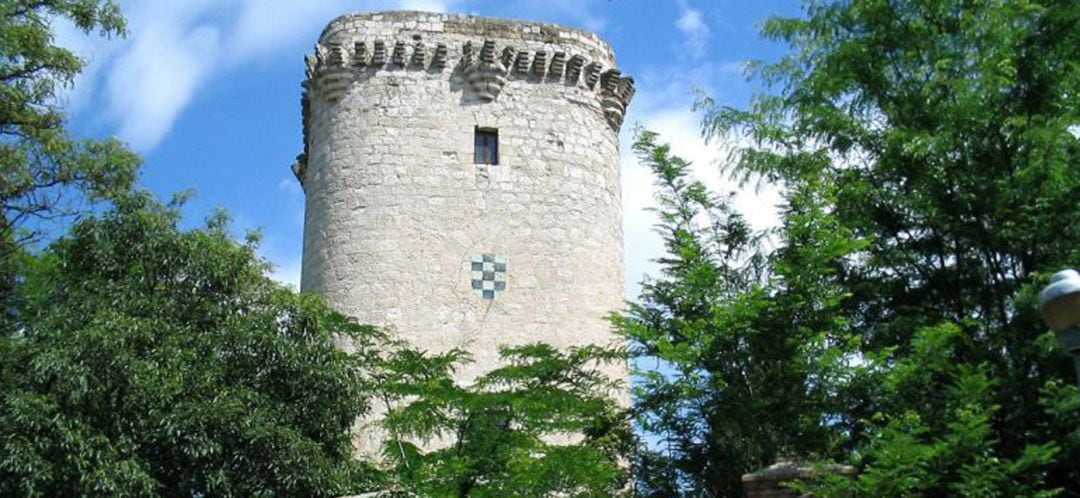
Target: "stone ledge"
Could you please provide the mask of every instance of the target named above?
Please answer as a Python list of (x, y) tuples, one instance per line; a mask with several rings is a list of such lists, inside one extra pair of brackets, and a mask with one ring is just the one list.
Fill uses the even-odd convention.
[(437, 13), (401, 10), (403, 11), (373, 11), (349, 13), (333, 19), (322, 32), (319, 39), (320, 43), (324, 43), (343, 32), (352, 30), (366, 22), (375, 22), (393, 24), (401, 24), (405, 29), (436, 32), (469, 36), (492, 36), (502, 38), (517, 38), (523, 40), (557, 44), (584, 44), (613, 60), (613, 52), (609, 44), (596, 34), (582, 29), (562, 25), (524, 20), (495, 18), (449, 13)]

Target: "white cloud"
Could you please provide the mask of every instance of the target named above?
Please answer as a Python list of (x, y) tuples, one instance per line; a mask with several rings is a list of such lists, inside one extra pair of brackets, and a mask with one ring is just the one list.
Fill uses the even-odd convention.
[(115, 128), (118, 135), (140, 151), (152, 150), (170, 132), (175, 121), (207, 83), (246, 62), (273, 57), (295, 56), (296, 48), (313, 43), (326, 22), (338, 15), (351, 11), (402, 8), (443, 11), (457, 0), (309, 0), (302, 2), (291, 0), (186, 0), (182, 2), (147, 0), (126, 0), (121, 7), (128, 20), (129, 39), (108, 41), (85, 36), (72, 26), (57, 23), (58, 40), (91, 62), (78, 79), (78, 86), (61, 96), (70, 111), (79, 113), (92, 98), (104, 98), (105, 118)]
[[(724, 174), (722, 170), (732, 148), (742, 145), (738, 140), (707, 144), (701, 134), (700, 116), (691, 111), (689, 103), (684, 100), (670, 101), (666, 106), (656, 106), (630, 119), (645, 128), (659, 134), (660, 141), (671, 145), (672, 154), (682, 157), (692, 163), (691, 171), (694, 177), (702, 182), (715, 193), (722, 196), (732, 194), (731, 201), (736, 211), (740, 212), (755, 229), (766, 229), (775, 226), (780, 218), (777, 207), (781, 200), (779, 190), (765, 184), (761, 189), (745, 188)], [(623, 220), (626, 273), (625, 294), (626, 299), (636, 299), (640, 293), (640, 285), (646, 275), (657, 276), (658, 266), (651, 260), (665, 253), (662, 240), (653, 229), (659, 219), (649, 209), (656, 206), (652, 174), (646, 166), (639, 163), (630, 150), (632, 134), (626, 131), (622, 135), (622, 160)], [(656, 97), (645, 94), (646, 99), (656, 103)]]
[(213, 69), (219, 35), (215, 28), (202, 26), (184, 32), (183, 27), (161, 23), (143, 33), (119, 58), (113, 66), (107, 82), (109, 116), (118, 124), (118, 134), (138, 150), (147, 150), (154, 147), (169, 131), (178, 115), (191, 100), (197, 88), (202, 85)]
[(685, 47), (693, 58), (700, 58), (704, 55), (710, 33), (710, 29), (706, 24), (700, 10), (690, 7), (686, 1), (679, 1), (680, 15), (676, 22), (676, 28), (683, 34)]
[(388, 0), (360, 2), (348, 0), (240, 0), (239, 12), (232, 26), (226, 49), (234, 63), (276, 54), (287, 48), (313, 44), (319, 33), (326, 23), (338, 16), (359, 8), (376, 9), (395, 7), (396, 3)]
[[(743, 63), (672, 57), (667, 64), (646, 68), (636, 75), (638, 91), (630, 108), (622, 136), (622, 156), (625, 261), (626, 265), (625, 295), (629, 299), (636, 299), (640, 292), (640, 284), (646, 275), (657, 276), (658, 267), (651, 260), (665, 254), (662, 240), (653, 228), (658, 220), (655, 214), (647, 210), (655, 205), (652, 173), (635, 159), (630, 150), (634, 124), (659, 133), (659, 141), (672, 145), (672, 153), (692, 162), (692, 174), (718, 195), (725, 196), (732, 192), (731, 201), (736, 211), (741, 212), (755, 229), (775, 227), (779, 217), (776, 207), (781, 199), (777, 189), (766, 186), (759, 191), (739, 184), (726, 176), (722, 168), (730, 158), (731, 149), (742, 144), (736, 137), (707, 144), (702, 136), (701, 116), (691, 110), (698, 90), (725, 103), (727, 86), (741, 84)], [(684, 38), (672, 48), (684, 51), (688, 49), (704, 51), (710, 33), (700, 12), (689, 7), (685, 0), (677, 4), (682, 12), (677, 25)]]
[[(102, 117), (114, 126), (118, 135), (140, 151), (152, 149), (170, 131), (175, 120), (215, 70), (222, 36), (220, 27), (205, 20), (223, 7), (211, 0), (194, 0), (182, 2), (154, 2), (143, 0), (123, 2), (122, 9), (128, 21), (129, 38), (107, 41), (98, 40), (86, 46), (91, 52), (90, 61), (69, 104), (75, 112), (81, 111), (85, 101), (100, 97), (105, 101), (97, 106), (106, 109)], [(67, 44), (70, 38), (65, 37), (60, 40)]]

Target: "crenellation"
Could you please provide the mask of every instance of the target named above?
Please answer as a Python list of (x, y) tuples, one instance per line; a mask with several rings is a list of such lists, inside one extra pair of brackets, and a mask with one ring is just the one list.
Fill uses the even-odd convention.
[[(569, 86), (577, 86), (594, 93), (598, 105), (609, 115), (608, 124), (616, 129), (620, 128), (626, 104), (633, 95), (632, 86), (618, 77), (608, 80), (605, 75), (618, 73), (617, 69), (597, 60), (590, 60), (582, 54), (558, 50), (549, 58), (550, 43), (546, 42), (533, 50), (510, 43), (502, 44), (493, 39), (483, 39), (478, 55), (472, 40), (461, 42), (458, 66), (467, 88), (482, 102), (494, 101), (502, 92), (509, 77), (540, 84), (560, 81)], [(375, 38), (369, 51), (368, 40), (350, 40), (353, 50), (347, 52), (339, 39), (330, 39), (316, 46), (313, 63), (307, 58), (307, 74), (312, 92), (323, 100), (335, 102), (347, 91), (351, 79), (355, 81), (368, 70), (426, 70), (431, 74), (442, 74), (450, 64), (449, 43), (439, 39), (430, 61), (428, 49), (420, 34), (411, 34), (411, 45), (402, 39), (390, 39), (393, 46), (388, 54), (388, 42), (382, 38)], [(411, 84), (409, 79), (387, 78), (386, 85)], [(393, 32), (372, 31), (377, 35), (384, 34), (396, 36)], [(566, 95), (573, 102), (586, 103), (578, 98)]]
[(495, 41), (490, 39), (485, 39), (482, 44), (479, 57), (480, 63), (491, 64), (495, 64)]

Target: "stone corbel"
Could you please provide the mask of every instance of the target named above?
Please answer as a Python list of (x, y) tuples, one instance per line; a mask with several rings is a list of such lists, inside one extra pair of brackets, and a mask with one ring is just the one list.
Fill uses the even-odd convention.
[(537, 51), (534, 56), (532, 66), (532, 74), (537, 77), (543, 77), (547, 70), (547, 55), (545, 51)]
[(368, 48), (366, 43), (362, 41), (358, 41), (354, 43), (353, 66), (359, 70), (363, 70), (368, 64)]
[(414, 45), (413, 52), (410, 61), (410, 66), (418, 68), (423, 68), (426, 62), (426, 48), (423, 42), (418, 40)]
[(491, 40), (484, 40), (477, 62), (466, 69), (466, 80), (470, 88), (482, 102), (492, 102), (499, 95), (506, 82), (507, 68), (495, 55), (495, 42)]
[(310, 81), (312, 82), (312, 90), (321, 98), (329, 102), (335, 102), (340, 100), (354, 80), (353, 70), (348, 65), (344, 48), (338, 43), (331, 43), (326, 48), (316, 46), (315, 68), (313, 76)]
[(398, 68), (402, 68), (406, 67), (406, 46), (405, 42), (400, 40), (395, 42), (391, 60), (393, 65)]
[(624, 118), (629, 99), (633, 92), (633, 81), (628, 78), (622, 78), (620, 70), (612, 69), (603, 73), (600, 78), (601, 92), (601, 105), (607, 122), (615, 131), (619, 130)]
[(443, 43), (438, 43), (433, 58), (433, 68), (440, 71), (444, 69), (447, 65), (448, 54), (447, 53), (447, 46)]
[(305, 180), (307, 165), (307, 156), (305, 152), (296, 157), (295, 162), (291, 165), (291, 169), (303, 189), (305, 186)]
[(579, 82), (582, 71), (584, 69), (585, 61), (584, 57), (578, 55), (574, 55), (569, 60), (566, 71), (566, 83), (569, 84), (575, 85)]
[(566, 61), (566, 54), (563, 52), (556, 52), (553, 57), (549, 69), (549, 78), (557, 81), (562, 77), (565, 69)]
[(382, 40), (374, 40), (374, 48), (371, 65), (377, 68), (382, 67), (386, 62), (387, 55), (385, 42)]
[(594, 90), (599, 80), (601, 69), (601, 64), (594, 62), (585, 67), (584, 74), (584, 82), (586, 87), (591, 90)]
[(518, 53), (513, 66), (514, 73), (523, 75), (528, 73), (530, 56), (528, 51), (523, 50)]

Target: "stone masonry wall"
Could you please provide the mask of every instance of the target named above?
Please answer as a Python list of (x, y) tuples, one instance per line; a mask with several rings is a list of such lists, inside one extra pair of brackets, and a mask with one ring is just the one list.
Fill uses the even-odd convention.
[[(306, 192), (302, 290), (323, 293), (333, 307), (364, 322), (388, 326), (414, 345), (437, 352), (458, 346), (472, 352), (476, 362), (459, 374), (464, 382), (497, 365), (499, 345), (544, 341), (559, 347), (592, 343), (607, 344), (614, 340), (604, 315), (621, 308), (623, 276), (618, 136), (624, 110), (633, 93), (632, 81), (615, 70), (612, 52), (595, 34), (553, 25), (442, 14), (391, 12), (347, 15), (330, 22), (309, 60), (304, 102), (305, 149), (294, 168)], [(474, 258), (490, 254), (505, 264), (500, 291), (488, 299), (477, 287)], [(499, 164), (473, 164), (475, 127), (498, 129)], [(372, 437), (358, 441), (361, 451), (374, 451)], [(610, 374), (625, 378), (625, 365), (614, 368)]]

